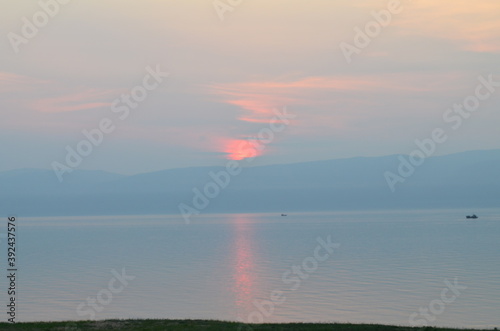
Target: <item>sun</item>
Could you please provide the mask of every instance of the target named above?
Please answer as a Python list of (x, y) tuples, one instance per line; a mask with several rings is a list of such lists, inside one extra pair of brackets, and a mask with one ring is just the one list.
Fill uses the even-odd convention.
[(241, 160), (255, 157), (261, 155), (261, 153), (254, 142), (244, 139), (233, 139), (229, 140), (225, 143), (224, 151), (226, 154), (228, 159), (233, 160)]

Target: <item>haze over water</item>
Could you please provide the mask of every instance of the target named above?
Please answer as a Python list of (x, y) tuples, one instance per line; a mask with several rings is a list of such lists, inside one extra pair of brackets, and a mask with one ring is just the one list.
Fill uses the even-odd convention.
[[(432, 301), (440, 300), (446, 281), (459, 283), (459, 294), (452, 302), (433, 306), (442, 310), (429, 325), (465, 327), (500, 326), (498, 314), (500, 307), (500, 209), (474, 210), (481, 217), (476, 221), (464, 220), (468, 210), (428, 210), (393, 212), (350, 212), (294, 214), (283, 217), (277, 214), (232, 214), (199, 216), (188, 226), (178, 216), (129, 216), (65, 218), (18, 218), (18, 317), (20, 321), (89, 319), (91, 308), (85, 301), (107, 288), (114, 277), (112, 269), (133, 278), (95, 315), (95, 319), (118, 318), (172, 318), (221, 319), (247, 322), (250, 316), (261, 314), (265, 322), (317, 321), (328, 322), (379, 323), (409, 325), (410, 315), (430, 306)], [(332, 242), (340, 244), (326, 260), (311, 264), (320, 240), (327, 241), (330, 235)], [(270, 300), (273, 291), (280, 291), (283, 303), (274, 305), (272, 313), (265, 316), (256, 308), (255, 301)], [(301, 269), (306, 277), (299, 279), (292, 266), (302, 266), (304, 261), (310, 272)], [(0, 286), (6, 289), (6, 279), (2, 277)], [(327, 252), (323, 247), (319, 252), (322, 257)]]
[[(0, 13), (2, 44), (0, 55), (0, 245), (0, 305), (4, 306), (2, 322), (135, 318), (213, 319), (249, 322), (339, 322), (466, 327), (500, 327), (500, 129), (500, 21), (499, 0), (204, 0), (120, 1), (18, 0), (2, 2)], [(464, 219), (475, 212), (479, 220)]]

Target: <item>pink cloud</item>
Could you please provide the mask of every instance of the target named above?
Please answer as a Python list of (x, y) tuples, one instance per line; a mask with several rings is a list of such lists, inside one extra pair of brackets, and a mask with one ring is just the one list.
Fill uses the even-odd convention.
[[(396, 73), (372, 75), (346, 76), (317, 76), (285, 81), (259, 81), (219, 84), (210, 86), (208, 91), (223, 103), (236, 106), (235, 118), (245, 123), (268, 123), (275, 116), (274, 109), (280, 109), (285, 106), (301, 113), (292, 124), (294, 128), (290, 134), (304, 136), (325, 136), (368, 135), (366, 127), (368, 123), (372, 127), (379, 125), (383, 127), (389, 125), (382, 119), (391, 117), (393, 121), (412, 116), (416, 118), (427, 116), (436, 109), (431, 106), (434, 99), (456, 94), (457, 90), (466, 89), (470, 86), (463, 86), (463, 74), (455, 72), (447, 73), (431, 73)], [(394, 106), (400, 104), (405, 99), (408, 106)], [(245, 139), (241, 133), (233, 139)]]
[[(216, 95), (220, 102), (236, 106), (240, 109), (241, 114), (237, 118), (242, 121), (260, 123), (268, 122), (274, 115), (274, 109), (286, 106), (300, 105), (330, 107), (334, 106), (338, 99), (330, 97), (332, 92), (341, 93), (371, 93), (379, 91), (384, 93), (397, 92), (403, 92), (422, 93), (436, 90), (436, 86), (428, 83), (437, 79), (435, 74), (432, 78), (423, 74), (387, 74), (382, 76), (369, 75), (361, 76), (308, 77), (291, 81), (262, 81), (211, 85), (209, 89), (210, 93)], [(448, 76), (443, 78), (448, 80)]]
[(42, 80), (26, 76), (16, 74), (7, 72), (0, 72), (0, 93), (9, 93), (21, 91), (30, 90), (41, 87), (46, 86), (50, 81)]

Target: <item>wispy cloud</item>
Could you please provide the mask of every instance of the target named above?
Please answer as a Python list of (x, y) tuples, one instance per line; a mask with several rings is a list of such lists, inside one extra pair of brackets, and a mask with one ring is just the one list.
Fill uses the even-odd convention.
[(500, 8), (500, 2), (497, 0), (491, 0), (477, 1), (473, 3), (468, 0), (443, 0), (439, 1), (429, 0), (421, 0), (408, 3), (408, 9), (395, 24), (401, 27), (401, 33), (408, 35), (421, 35), (421, 36), (446, 39), (457, 44), (457, 47), (467, 51), (500, 53), (500, 22), (499, 18)]
[[(22, 104), (29, 110), (44, 113), (54, 113), (74, 111), (98, 108), (111, 106), (110, 100), (120, 94), (121, 90), (115, 89), (100, 89), (94, 88), (65, 86), (61, 83), (56, 81), (47, 80), (6, 72), (0, 72), (0, 94), (4, 95), (4, 100), (13, 99), (18, 105)], [(17, 98), (17, 94), (23, 94), (28, 93), (31, 95), (30, 100)]]
[[(220, 102), (235, 106), (235, 117), (242, 123), (266, 123), (274, 116), (273, 109), (286, 106), (302, 114), (293, 124), (293, 135), (305, 137), (336, 137), (380, 135), (389, 131), (394, 122), (399, 122), (402, 128), (407, 121), (414, 121), (432, 114), (439, 105), (432, 102), (455, 93), (462, 88), (463, 74), (457, 72), (439, 73), (413, 73), (391, 73), (363, 75), (313, 76), (290, 80), (241, 82), (211, 85), (209, 90)], [(242, 125), (241, 134), (234, 137), (235, 141), (246, 138), (247, 129)], [(219, 145), (226, 147), (235, 145), (229, 139), (230, 143)], [(391, 117), (391, 121), (384, 120)]]
[(37, 111), (49, 113), (54, 113), (92, 109), (102, 107), (109, 107), (112, 103), (109, 101), (112, 96), (118, 93), (114, 90), (83, 89), (85, 90), (72, 92), (68, 92), (65, 94), (53, 97), (39, 99), (33, 102), (32, 107)]
[(308, 77), (287, 81), (260, 81), (211, 85), (208, 90), (217, 97), (220, 102), (237, 106), (240, 112), (238, 119), (242, 121), (260, 123), (269, 121), (274, 115), (273, 109), (286, 105), (290, 106), (297, 105), (306, 105), (310, 107), (321, 106), (334, 107), (339, 98), (332, 98), (333, 93), (345, 95), (356, 93), (367, 93), (378, 92), (389, 93), (400, 92), (423, 93), (436, 90), (436, 86), (428, 84), (428, 80), (436, 80), (436, 74), (432, 78), (427, 75), (417, 74), (386, 74), (381, 75), (318, 77)]
[(0, 93), (8, 93), (24, 91), (28, 91), (45, 86), (51, 82), (48, 81), (34, 78), (8, 72), (0, 72)]

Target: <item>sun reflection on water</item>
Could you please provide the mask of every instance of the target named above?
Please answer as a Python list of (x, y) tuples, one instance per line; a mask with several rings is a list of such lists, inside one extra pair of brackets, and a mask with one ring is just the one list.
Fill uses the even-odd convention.
[(238, 316), (239, 320), (246, 321), (247, 315), (255, 309), (252, 302), (257, 295), (258, 289), (258, 281), (256, 271), (256, 253), (254, 237), (254, 230), (250, 215), (236, 215), (233, 222), (234, 236), (234, 259), (233, 263), (234, 267), (234, 281), (233, 288)]

